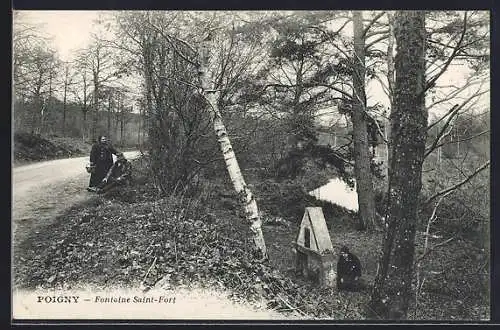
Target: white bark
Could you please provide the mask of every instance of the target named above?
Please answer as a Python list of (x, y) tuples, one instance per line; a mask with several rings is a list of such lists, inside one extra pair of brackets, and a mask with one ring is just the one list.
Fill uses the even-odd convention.
[(209, 53), (210, 40), (206, 39), (202, 44), (200, 51), (200, 61), (198, 71), (201, 84), (201, 92), (209, 104), (208, 110), (210, 113), (214, 129), (231, 181), (236, 192), (244, 209), (246, 219), (249, 224), (253, 242), (260, 253), (262, 258), (267, 258), (267, 250), (261, 226), (262, 222), (259, 215), (257, 203), (251, 191), (246, 184), (233, 149), (226, 129), (221, 116), (217, 101), (219, 92), (210, 88), (210, 84), (207, 72)]

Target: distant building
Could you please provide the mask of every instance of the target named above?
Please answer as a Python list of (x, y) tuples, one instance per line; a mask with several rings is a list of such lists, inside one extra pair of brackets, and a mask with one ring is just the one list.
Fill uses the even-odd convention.
[[(318, 140), (317, 145), (328, 145), (335, 149), (348, 144), (352, 139), (352, 124), (344, 118), (347, 116), (332, 112), (328, 114), (328, 119), (324, 118), (316, 122), (316, 129)], [(377, 120), (377, 124), (373, 121), (368, 123), (368, 126), (370, 142), (375, 146), (374, 148), (370, 147), (376, 161), (379, 162), (384, 162), (387, 157), (387, 147), (384, 140), (387, 135), (386, 128), (387, 119), (381, 118)], [(383, 138), (380, 133), (384, 134)]]

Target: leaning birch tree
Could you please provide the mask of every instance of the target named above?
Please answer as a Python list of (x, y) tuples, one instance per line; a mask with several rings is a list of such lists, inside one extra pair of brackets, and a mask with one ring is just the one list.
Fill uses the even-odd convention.
[(244, 212), (245, 218), (249, 226), (251, 238), (254, 244), (259, 259), (263, 260), (268, 258), (266, 246), (262, 230), (262, 224), (256, 200), (252, 192), (246, 183), (240, 168), (226, 128), (224, 124), (219, 106), (221, 93), (225, 89), (217, 86), (216, 82), (212, 79), (214, 75), (210, 72), (211, 50), (214, 46), (212, 38), (219, 28), (212, 28), (208, 30), (208, 35), (194, 47), (194, 43), (183, 40), (173, 34), (169, 34), (166, 30), (154, 24), (153, 21), (147, 21), (151, 28), (170, 45), (174, 53), (196, 68), (198, 75), (199, 86), (191, 86), (197, 88), (198, 92), (204, 99), (207, 105), (206, 109), (209, 113), (217, 140), (224, 159), (225, 165)]
[(209, 36), (203, 40), (199, 52), (198, 72), (201, 88), (200, 92), (204, 97), (208, 104), (213, 126), (221, 152), (222, 152), (227, 170), (234, 188), (239, 197), (243, 207), (246, 219), (250, 226), (250, 230), (255, 246), (260, 253), (260, 258), (267, 258), (267, 251), (261, 225), (262, 223), (260, 217), (256, 200), (252, 192), (249, 188), (245, 181), (232, 146), (218, 106), (218, 96), (221, 90), (215, 90), (211, 88), (207, 69), (208, 68), (211, 40), (210, 33)]

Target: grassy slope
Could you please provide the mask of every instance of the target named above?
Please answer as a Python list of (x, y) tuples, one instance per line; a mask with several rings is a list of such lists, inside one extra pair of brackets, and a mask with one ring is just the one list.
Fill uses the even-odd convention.
[[(40, 161), (64, 158), (85, 156), (89, 155), (91, 148), (91, 144), (83, 141), (79, 138), (63, 137), (46, 137), (34, 135), (26, 133), (20, 133), (18, 132), (14, 134), (13, 153), (14, 157), (13, 161), (15, 166), (24, 165), (35, 162)], [(138, 149), (134, 146), (121, 146), (115, 145), (116, 148), (121, 151), (128, 151)]]
[[(97, 196), (87, 203), (76, 206), (43, 231), (21, 243), (14, 262), (15, 271), (14, 276), (15, 285), (22, 287), (69, 288), (84, 284), (129, 286), (140, 284), (144, 278), (146, 286), (153, 286), (161, 279), (174, 285), (190, 283), (226, 288), (233, 292), (233, 298), (254, 301), (264, 297), (270, 308), (307, 317), (357, 320), (363, 318), (363, 307), (369, 298), (369, 292), (348, 293), (319, 288), (309, 282), (295, 276), (292, 270), (295, 263), (291, 244), (295, 236), (300, 217), (288, 218), (289, 226), (263, 226), (271, 261), (266, 265), (252, 261), (249, 243), (244, 239), (247, 228), (230, 196), (231, 192), (225, 183), (207, 183), (201, 197), (194, 199), (175, 197), (157, 198), (150, 183), (140, 177), (135, 186), (105, 196)], [(481, 319), (489, 316), (489, 304), (474, 288), (466, 289), (471, 285), (477, 285), (478, 274), (465, 274), (464, 270), (483, 271), (474, 265), (484, 264), (484, 260), (467, 260), (469, 244), (457, 240), (429, 255), (425, 265), (431, 270), (448, 268), (444, 274), (428, 275), (417, 309), (412, 306), (410, 316), (420, 319)], [(349, 227), (347, 215), (340, 216), (334, 212), (325, 212), (334, 246), (346, 244), (359, 256), (363, 264), (365, 277), (370, 282), (375, 277), (377, 256), (382, 239), (380, 234), (360, 233)], [(420, 234), (417, 238), (417, 249), (423, 245), (423, 238)], [(145, 278), (147, 271), (154, 262), (155, 265)], [(136, 163), (134, 168), (141, 169), (141, 165)]]
[(91, 145), (82, 141), (81, 139), (62, 137), (49, 137), (51, 138), (25, 133), (15, 133), (13, 144), (14, 165), (22, 165), (38, 161), (55, 159), (82, 156), (88, 155), (90, 151)]

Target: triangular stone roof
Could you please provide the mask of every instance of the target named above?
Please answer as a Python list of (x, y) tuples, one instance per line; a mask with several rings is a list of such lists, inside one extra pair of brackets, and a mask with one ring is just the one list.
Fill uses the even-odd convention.
[(321, 207), (306, 207), (305, 212), (303, 218), (301, 222), (300, 229), (296, 239), (297, 244), (304, 246), (304, 234), (305, 228), (309, 228), (311, 232), (310, 234), (311, 240), (310, 249), (314, 250), (321, 253), (327, 250), (333, 251), (333, 248), (329, 233), (324, 216), (323, 212)]

